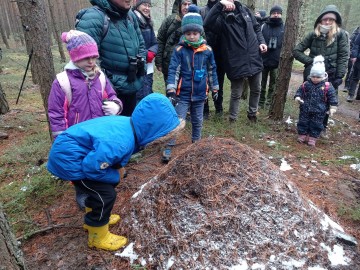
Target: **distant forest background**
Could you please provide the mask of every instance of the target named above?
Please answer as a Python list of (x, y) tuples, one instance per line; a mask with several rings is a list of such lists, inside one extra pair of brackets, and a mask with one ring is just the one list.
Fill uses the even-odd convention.
[[(360, 13), (360, 6), (358, 0), (336, 0), (332, 1), (306, 0), (302, 8), (301, 23), (300, 29), (304, 33), (300, 33), (300, 36), (312, 29), (315, 20), (318, 16), (321, 10), (328, 4), (335, 4), (338, 8), (342, 15), (343, 21), (343, 28), (351, 34), (354, 29), (360, 25), (359, 15)], [(48, 27), (55, 37), (58, 33), (55, 29), (55, 23), (60, 32), (67, 31), (74, 28), (75, 17), (78, 11), (83, 8), (92, 6), (88, 0), (35, 0), (42, 1), (46, 9)], [(24, 36), (24, 31), (26, 26), (22, 26), (20, 15), (16, 1), (12, 0), (2, 0), (0, 3), (0, 27), (1, 35), (0, 44), (4, 44), (8, 48), (16, 47), (25, 45)], [(164, 18), (170, 14), (174, 0), (152, 0), (153, 7), (151, 13), (154, 21), (155, 31), (159, 28)], [(283, 16), (285, 22), (286, 11), (288, 4), (288, 0), (255, 0), (251, 1), (239, 1), (244, 4), (248, 4), (257, 10), (261, 9), (266, 11), (268, 16), (270, 8), (277, 3), (283, 7)], [(206, 6), (207, 0), (198, 0), (198, 6)]]

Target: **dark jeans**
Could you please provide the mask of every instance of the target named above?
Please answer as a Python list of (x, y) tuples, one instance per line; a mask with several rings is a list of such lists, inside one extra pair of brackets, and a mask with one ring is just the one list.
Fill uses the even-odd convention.
[(138, 104), (141, 100), (142, 99), (153, 92), (152, 88), (153, 84), (153, 73), (152, 73), (144, 76), (143, 86), (138, 92), (137, 90), (136, 96), (137, 102)]
[(127, 94), (121, 94), (117, 93), (117, 97), (122, 101), (123, 105), (123, 109), (121, 115), (126, 116), (131, 116), (135, 108), (137, 103), (135, 102), (137, 101), (136, 96), (136, 91), (135, 93)]
[(72, 181), (76, 187), (76, 189), (80, 190), (84, 193), (89, 194), (85, 202), (86, 207), (92, 208), (92, 211), (86, 213), (84, 220), (85, 224), (94, 227), (98, 227), (108, 224), (109, 220), (116, 198), (116, 194), (115, 187), (117, 185), (100, 182), (89, 180), (82, 180), (78, 181)]
[[(269, 105), (271, 104), (274, 91), (276, 82), (276, 78), (278, 69), (276, 68), (272, 68), (264, 67), (262, 73), (261, 90), (259, 104), (261, 106), (266, 105), (264, 104)], [(269, 83), (267, 95), (266, 94), (267, 80), (269, 76)]]
[[(353, 70), (352, 79), (351, 77), (350, 82), (349, 93), (348, 91), (349, 96), (354, 97), (355, 95), (357, 85), (358, 86), (360, 78), (360, 59), (356, 59), (358, 60), (354, 63)], [(360, 85), (357, 92), (357, 96), (359, 96), (360, 95), (359, 91)]]

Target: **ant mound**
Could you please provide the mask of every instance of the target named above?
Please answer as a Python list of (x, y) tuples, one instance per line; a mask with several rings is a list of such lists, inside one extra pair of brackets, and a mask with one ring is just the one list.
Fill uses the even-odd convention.
[(129, 216), (124, 219), (125, 231), (129, 238), (130, 243), (124, 251), (115, 255), (130, 257), (131, 262), (137, 261), (148, 269), (313, 269), (356, 269), (356, 265), (360, 265), (356, 247), (356, 239), (344, 233), (341, 227), (332, 221), (308, 200), (302, 197), (300, 193), (277, 167), (263, 156), (249, 147), (230, 139), (210, 138), (191, 145), (184, 153), (172, 160), (161, 174), (153, 178), (140, 189), (131, 199), (132, 208)]

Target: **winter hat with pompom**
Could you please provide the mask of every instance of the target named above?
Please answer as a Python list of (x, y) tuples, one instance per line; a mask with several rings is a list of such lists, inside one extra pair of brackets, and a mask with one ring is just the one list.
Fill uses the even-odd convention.
[(310, 72), (310, 77), (319, 77), (323, 78), (326, 76), (325, 73), (324, 57), (321, 55), (317, 56), (316, 56), (313, 61), (313, 65)]
[(76, 62), (89, 57), (99, 57), (98, 48), (96, 43), (94, 39), (89, 35), (83, 32), (76, 30), (69, 30), (71, 31), (62, 33), (61, 38), (66, 45), (68, 51), (72, 62)]
[(199, 13), (199, 8), (195, 5), (191, 4), (188, 9), (188, 13), (183, 16), (181, 25), (182, 27), (182, 32), (185, 33), (189, 31), (195, 31), (201, 33), (202, 33), (204, 29), (203, 26), (203, 21), (201, 16)]

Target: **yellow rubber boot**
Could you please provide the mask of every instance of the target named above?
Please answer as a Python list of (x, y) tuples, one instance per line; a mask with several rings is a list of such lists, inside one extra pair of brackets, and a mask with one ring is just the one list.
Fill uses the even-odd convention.
[(91, 249), (93, 247), (105, 250), (113, 251), (117, 250), (126, 245), (128, 239), (122, 236), (116, 235), (109, 232), (109, 225), (107, 224), (105, 225), (100, 227), (96, 227), (88, 226), (88, 245)]
[[(109, 219), (109, 225), (114, 225), (119, 222), (121, 218), (120, 219), (120, 215), (116, 214), (111, 214), (110, 218)], [(92, 208), (86, 207), (85, 208), (85, 212), (87, 213), (92, 211)], [(88, 230), (88, 225), (84, 224), (83, 223), (83, 228), (84, 230)]]

